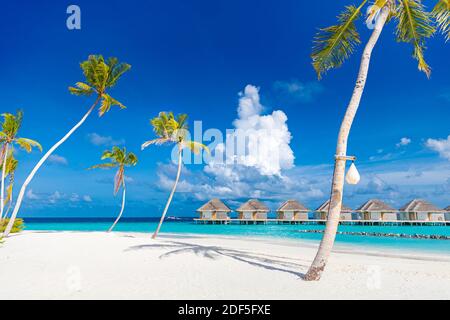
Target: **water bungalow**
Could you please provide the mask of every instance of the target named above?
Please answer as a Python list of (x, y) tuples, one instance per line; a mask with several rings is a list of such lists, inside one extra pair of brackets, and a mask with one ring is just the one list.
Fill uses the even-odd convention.
[(360, 214), (360, 220), (371, 221), (395, 221), (399, 220), (398, 217), (398, 210), (393, 208), (384, 202), (380, 200), (376, 199), (371, 199), (365, 203), (355, 211)]
[(212, 199), (206, 203), (197, 210), (198, 211), (200, 216), (200, 220), (229, 220), (230, 218), (229, 214), (232, 210), (227, 206), (219, 199)]
[[(316, 214), (314, 219), (321, 220), (326, 220), (329, 209), (330, 200), (329, 199), (325, 202), (315, 210)], [(341, 209), (341, 213), (340, 220), (344, 221), (348, 221), (353, 220), (352, 218), (352, 214), (353, 210), (349, 207), (344, 204), (343, 204)]]
[(445, 221), (445, 210), (439, 209), (434, 205), (424, 200), (416, 199), (409, 202), (400, 209), (402, 220), (417, 221), (437, 222), (441, 222)]
[(238, 214), (238, 220), (244, 220), (263, 221), (267, 220), (267, 216), (270, 210), (269, 209), (266, 205), (259, 201), (255, 199), (251, 199), (242, 205), (236, 210)]
[(445, 215), (445, 219), (446, 221), (450, 221), (450, 206), (447, 207), (443, 210), (446, 212)]
[(304, 205), (299, 202), (295, 200), (288, 200), (283, 203), (277, 210), (277, 218), (278, 220), (287, 221), (291, 221), (308, 220), (308, 215), (309, 209), (307, 209)]

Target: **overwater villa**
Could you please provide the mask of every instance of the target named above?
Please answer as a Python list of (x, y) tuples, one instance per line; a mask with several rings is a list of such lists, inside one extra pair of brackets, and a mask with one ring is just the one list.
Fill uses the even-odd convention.
[(267, 220), (267, 216), (270, 210), (266, 205), (259, 201), (255, 199), (251, 199), (239, 207), (236, 211), (238, 214), (238, 219), (241, 220)]
[[(329, 210), (330, 201), (329, 199), (325, 202), (315, 210), (315, 219), (320, 220), (325, 220), (327, 219), (327, 215)], [(344, 204), (343, 203), (341, 210), (340, 220), (345, 221), (353, 220), (352, 219), (352, 214), (353, 210), (349, 207)]]
[(444, 209), (445, 213), (445, 219), (446, 221), (450, 221), (450, 206), (449, 206)]
[(359, 215), (361, 220), (370, 221), (398, 221), (398, 210), (393, 208), (384, 202), (380, 200), (376, 199), (371, 199), (365, 203), (360, 207), (356, 210)]
[(229, 214), (232, 210), (227, 206), (219, 199), (212, 199), (206, 203), (197, 210), (198, 213), (199, 211), (200, 219), (203, 220), (229, 220), (230, 218)]
[(288, 200), (283, 203), (277, 210), (277, 219), (280, 220), (287, 221), (291, 221), (308, 220), (308, 215), (309, 209), (308, 209), (301, 203), (295, 200)]
[(402, 220), (419, 221), (437, 222), (441, 222), (445, 221), (445, 210), (439, 209), (434, 205), (424, 200), (416, 199), (411, 201), (404, 206), (399, 209)]

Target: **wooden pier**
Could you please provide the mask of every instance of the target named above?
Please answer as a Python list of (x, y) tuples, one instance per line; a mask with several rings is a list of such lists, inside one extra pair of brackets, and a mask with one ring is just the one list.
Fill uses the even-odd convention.
[[(194, 219), (195, 224), (231, 224), (250, 225), (273, 224), (296, 225), (325, 225), (327, 220), (318, 219), (296, 220), (270, 219)], [(392, 221), (384, 220), (341, 220), (339, 225), (351, 225), (374, 226), (450, 226), (450, 221), (428, 221), (406, 220), (390, 220)]]

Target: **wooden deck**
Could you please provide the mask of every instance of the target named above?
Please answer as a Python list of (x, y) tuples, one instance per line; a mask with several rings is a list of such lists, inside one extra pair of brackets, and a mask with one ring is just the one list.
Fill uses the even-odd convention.
[[(285, 224), (300, 225), (322, 225), (326, 224), (326, 220), (315, 219), (301, 220), (268, 219), (198, 219), (194, 219), (195, 223), (202, 224), (244, 224), (248, 225), (263, 224)], [(355, 225), (378, 226), (450, 226), (450, 221), (426, 221), (404, 220), (341, 220), (340, 225)]]

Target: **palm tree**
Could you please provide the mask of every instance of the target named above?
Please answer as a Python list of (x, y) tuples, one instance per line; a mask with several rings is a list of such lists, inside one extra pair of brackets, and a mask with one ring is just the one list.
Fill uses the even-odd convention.
[(31, 181), (38, 170), (55, 150), (61, 145), (82, 125), (99, 103), (99, 115), (100, 117), (110, 110), (112, 106), (117, 106), (123, 110), (125, 106), (110, 96), (106, 91), (116, 85), (121, 76), (132, 67), (128, 64), (119, 62), (117, 58), (109, 58), (106, 62), (102, 55), (90, 55), (88, 59), (80, 64), (87, 82), (77, 82), (75, 87), (69, 87), (70, 93), (80, 96), (90, 96), (94, 95), (96, 97), (94, 102), (79, 122), (61, 139), (52, 147), (46, 153), (32, 170), (26, 179), (20, 190), (11, 218), (4, 233), (4, 237), (8, 236), (12, 228), (28, 185)]
[[(410, 43), (413, 47), (413, 56), (418, 62), (418, 69), (423, 72), (429, 77), (431, 73), (431, 69), (426, 62), (424, 56), (425, 40), (433, 35), (436, 30), (433, 19), (439, 19), (441, 32), (448, 31), (448, 20), (449, 4), (448, 0), (440, 0), (433, 14), (428, 12), (420, 0), (377, 0), (368, 12), (368, 20), (375, 19), (375, 26), (363, 52), (359, 72), (351, 99), (341, 126), (338, 138), (328, 218), (324, 235), (315, 258), (305, 277), (306, 280), (319, 280), (325, 267), (335, 241), (336, 233), (338, 227), (343, 195), (344, 179), (347, 158), (347, 144), (351, 126), (359, 106), (367, 78), (372, 51), (378, 41), (385, 24), (392, 21), (396, 21), (396, 37), (399, 42)], [(338, 16), (338, 24), (320, 30), (315, 40), (312, 56), (313, 65), (319, 78), (329, 70), (340, 67), (354, 51), (356, 46), (361, 43), (360, 37), (357, 31), (355, 23), (362, 14), (363, 8), (369, 2), (365, 0), (358, 6), (347, 6), (343, 12)]]
[(209, 149), (204, 145), (200, 143), (188, 140), (189, 135), (187, 121), (188, 116), (185, 114), (180, 114), (175, 118), (173, 113), (160, 112), (158, 116), (154, 118), (150, 121), (154, 131), (158, 138), (145, 142), (142, 146), (142, 150), (152, 145), (175, 144), (178, 149), (178, 161), (177, 159), (178, 167), (175, 182), (170, 194), (157, 228), (152, 237), (154, 239), (156, 239), (166, 215), (175, 192), (181, 174), (182, 162), (182, 153), (185, 148), (188, 148), (192, 153), (199, 154), (202, 150), (206, 150), (209, 154)]
[[(4, 205), (8, 204), (8, 208), (6, 212), (2, 218), (5, 219), (7, 218), (11, 208), (13, 202), (12, 201), (13, 188), (15, 176), (15, 172), (17, 168), (18, 164), (18, 160), (14, 158), (13, 150), (11, 150), (7, 156), (6, 165), (5, 176), (5, 180), (8, 176), (9, 178), (9, 184), (7, 188), (6, 189), (6, 197), (4, 200)], [(3, 171), (3, 164), (1, 167)]]
[(108, 232), (112, 231), (120, 219), (123, 213), (125, 204), (126, 192), (125, 177), (124, 173), (125, 167), (134, 166), (137, 164), (138, 160), (134, 153), (127, 153), (126, 148), (121, 149), (118, 147), (114, 146), (111, 151), (108, 150), (103, 153), (101, 160), (107, 159), (111, 162), (97, 165), (91, 167), (88, 169), (95, 169), (100, 168), (105, 169), (114, 168), (118, 168), (114, 181), (114, 194), (115, 196), (122, 186), (123, 188), (122, 203), (121, 210), (113, 225), (109, 228)]
[(28, 153), (32, 151), (33, 147), (37, 147), (42, 152), (42, 146), (36, 141), (26, 138), (21, 138), (17, 136), (22, 124), (23, 116), (23, 112), (19, 110), (16, 115), (6, 113), (2, 114), (4, 120), (2, 124), (2, 130), (0, 133), (0, 144), (2, 144), (2, 148), (0, 154), (0, 158), (2, 169), (0, 188), (0, 219), (4, 218), (3, 217), (5, 201), (5, 179), (8, 173), (7, 170), (7, 163), (8, 159), (12, 159), (12, 149), (13, 145), (17, 145)]

